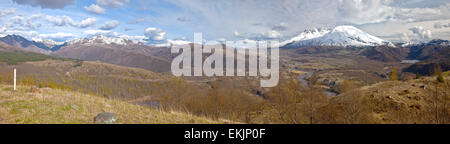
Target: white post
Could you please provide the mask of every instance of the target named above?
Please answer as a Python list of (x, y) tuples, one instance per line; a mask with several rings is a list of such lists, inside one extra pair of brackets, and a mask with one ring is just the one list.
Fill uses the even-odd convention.
[(14, 69), (14, 92), (16, 89), (16, 69)]

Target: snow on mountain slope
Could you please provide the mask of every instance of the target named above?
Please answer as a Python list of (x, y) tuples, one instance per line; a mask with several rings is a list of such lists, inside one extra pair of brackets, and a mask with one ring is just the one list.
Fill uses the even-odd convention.
[(136, 44), (140, 44), (140, 42), (131, 40), (126, 38), (122, 38), (118, 37), (119, 38), (113, 37), (109, 37), (102, 35), (97, 35), (89, 39), (87, 38), (79, 39), (75, 39), (68, 41), (68, 44), (71, 45), (79, 43), (80, 44), (115, 44), (119, 45)]
[(330, 30), (326, 28), (314, 28), (310, 30), (306, 30), (298, 35), (286, 41), (281, 42), (280, 45), (285, 45), (296, 42), (306, 40), (315, 38), (320, 37), (330, 32)]
[[(379, 38), (371, 35), (353, 26), (343, 25), (345, 26), (337, 26), (331, 31), (316, 32), (315, 35), (311, 34), (311, 36), (316, 36), (312, 38), (308, 37), (309, 38), (302, 39), (295, 37), (295, 38), (300, 40), (290, 40), (283, 42), (286, 45), (282, 45), (283, 47), (290, 48), (305, 46), (362, 46), (369, 46), (386, 45), (393, 46), (393, 44), (389, 42)], [(307, 35), (303, 33), (299, 35)]]
[(50, 47), (52, 47), (64, 44), (66, 42), (57, 42), (53, 40), (49, 39), (33, 38), (32, 39), (33, 41), (42, 43), (47, 46)]

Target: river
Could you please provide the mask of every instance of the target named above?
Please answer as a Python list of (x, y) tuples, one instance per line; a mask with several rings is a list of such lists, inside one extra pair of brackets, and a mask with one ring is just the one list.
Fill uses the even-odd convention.
[[(313, 72), (306, 72), (308, 73), (299, 76), (298, 79), (300, 81), (301, 85), (306, 87), (309, 88), (309, 86), (307, 78), (311, 76), (312, 76)], [(324, 90), (324, 93), (329, 97), (333, 97), (338, 95), (337, 93), (329, 90)]]

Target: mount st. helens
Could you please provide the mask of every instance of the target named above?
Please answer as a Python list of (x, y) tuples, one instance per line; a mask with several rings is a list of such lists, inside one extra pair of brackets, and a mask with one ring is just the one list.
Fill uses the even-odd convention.
[(338, 26), (331, 30), (324, 28), (315, 28), (311, 30), (307, 30), (297, 36), (294, 37), (289, 40), (285, 41), (281, 43), (282, 47), (287, 48), (295, 48), (309, 46), (339, 46), (343, 47), (350, 46), (376, 46), (383, 45), (394, 46), (392, 43), (377, 37), (369, 34), (355, 27), (351, 26), (343, 25), (345, 26)]

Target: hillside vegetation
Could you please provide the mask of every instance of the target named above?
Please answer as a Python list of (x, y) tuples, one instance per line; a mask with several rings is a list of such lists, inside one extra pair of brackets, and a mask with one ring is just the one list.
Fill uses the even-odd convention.
[[(197, 116), (211, 118), (215, 120), (222, 119), (228, 119), (234, 121), (243, 121), (244, 117), (248, 115), (251, 109), (252, 104), (261, 102), (261, 98), (255, 95), (249, 93), (247, 87), (242, 87), (242, 85), (247, 85), (248, 82), (242, 81), (241, 85), (232, 85), (223, 81), (217, 83), (199, 82), (191, 81), (181, 78), (174, 77), (168, 74), (151, 72), (143, 69), (126, 67), (103, 63), (85, 61), (79, 64), (75, 61), (45, 60), (46, 61), (26, 62), (12, 66), (4, 63), (0, 65), (0, 83), (7, 84), (12, 84), (12, 71), (13, 67), (17, 69), (18, 77), (18, 84), (29, 86), (35, 86), (41, 88), (61, 89), (62, 90), (82, 93), (104, 98), (123, 101), (144, 106), (150, 107), (168, 112), (174, 111), (192, 114)], [(216, 85), (212, 90), (213, 84)], [(228, 94), (233, 92), (233, 95)]]
[[(238, 122), (251, 123), (449, 123), (445, 118), (450, 107), (444, 102), (449, 94), (445, 83), (437, 83), (435, 76), (403, 81), (385, 81), (366, 86), (362, 86), (352, 80), (336, 87), (341, 94), (334, 97), (326, 97), (321, 86), (313, 83), (308, 87), (301, 86), (295, 78), (282, 76), (279, 85), (273, 88), (261, 89), (253, 89), (248, 85), (255, 80), (240, 80), (233, 77), (221, 78), (211, 82), (197, 83), (181, 78), (175, 78), (166, 74), (156, 73), (141, 69), (125, 67), (95, 62), (83, 62), (79, 67), (75, 61), (46, 60), (35, 62), (26, 62), (13, 66), (18, 69), (18, 83), (22, 85), (40, 87), (44, 89), (62, 93), (52, 95), (56, 98), (69, 90), (69, 96), (74, 93), (82, 95), (86, 98), (105, 100), (135, 107), (157, 112), (162, 111), (162, 114), (176, 112), (191, 114), (203, 118), (208, 118), (218, 121), (225, 119)], [(81, 115), (85, 116), (84, 121), (73, 119), (66, 123), (84, 123), (91, 122), (93, 116), (100, 112), (109, 111), (120, 113), (131, 119), (122, 123), (185, 123), (191, 121), (187, 120), (177, 122), (169, 119), (156, 122), (150, 122), (139, 119), (140, 113), (118, 106), (111, 106), (118, 109), (113, 111), (108, 105), (100, 104), (93, 104), (96, 110)], [(19, 123), (41, 123), (42, 121), (31, 121), (32, 116), (39, 117), (44, 114), (35, 110), (31, 111), (28, 118), (24, 118), (22, 114), (15, 114), (15, 110), (8, 109), (2, 112), (2, 120), (7, 114), (10, 118), (8, 123), (15, 122), (11, 119), (18, 118)], [(24, 99), (31, 100), (8, 108), (34, 107), (33, 100), (40, 100), (38, 94), (26, 92), (30, 88), (20, 89), (25, 95)], [(3, 63), (1, 71), (0, 82), (11, 85), (12, 79), (11, 66)], [(72, 112), (71, 97), (63, 97), (67, 99), (54, 99), (59, 106)], [(51, 113), (59, 113), (60, 108), (45, 111)], [(64, 119), (68, 115), (61, 115), (55, 120), (59, 123), (58, 119)], [(448, 72), (444, 73), (445, 81), (449, 81)], [(7, 95), (12, 93), (7, 89), (2, 89)], [(76, 107), (83, 107), (81, 105), (88, 102), (79, 102)], [(433, 107), (435, 102), (439, 102), (437, 110)], [(437, 121), (434, 111), (438, 111), (439, 117)], [(44, 99), (36, 103), (48, 101), (48, 99)], [(437, 91), (438, 101), (434, 100)], [(145, 108), (134, 104), (151, 107)], [(78, 110), (72, 115), (79, 115)], [(199, 119), (196, 123), (204, 123)]]
[(62, 58), (58, 58), (42, 54), (34, 53), (30, 52), (18, 51), (10, 51), (8, 52), (4, 51), (0, 51), (0, 62), (5, 62), (10, 65), (15, 65), (24, 62), (37, 61), (41, 61), (49, 59), (58, 60), (70, 60), (68, 59)]
[(392, 81), (380, 82), (372, 85), (355, 88), (348, 86), (348, 90), (338, 96), (331, 98), (329, 103), (320, 109), (321, 117), (317, 119), (320, 123), (373, 123), (390, 124), (394, 123), (403, 124), (417, 124), (415, 123), (426, 124), (433, 123), (435, 124), (450, 123), (450, 90), (448, 82), (450, 79), (447, 75), (443, 83), (437, 81), (435, 76), (432, 77), (423, 77), (418, 79), (403, 81)]
[(55, 88), (87, 93), (108, 98), (127, 100), (147, 96), (154, 91), (154, 85), (160, 85), (172, 79), (171, 76), (166, 74), (155, 73), (141, 69), (125, 67), (109, 64), (97, 62), (81, 61), (71, 61), (53, 60), (49, 59), (44, 61), (25, 62), (15, 65), (0, 64), (0, 83), (12, 83), (12, 69), (16, 67), (18, 76), (17, 79), (20, 84), (32, 86)]
[[(447, 103), (448, 95), (448, 72), (442, 74), (444, 82), (437, 83), (436, 76), (420, 76), (412, 79), (394, 78), (388, 81), (388, 78), (399, 75), (400, 70), (411, 64), (384, 63), (353, 56), (342, 50), (338, 55), (325, 55), (320, 58), (310, 56), (281, 59), (281, 69), (279, 85), (272, 88), (259, 88), (259, 78), (243, 77), (225, 77), (197, 78), (182, 77), (178, 78), (166, 73), (153, 72), (140, 68), (133, 68), (98, 62), (57, 59), (53, 57), (18, 54), (12, 66), (6, 61), (0, 62), (0, 85), (0, 123), (91, 123), (94, 116), (101, 112), (112, 112), (117, 114), (119, 118), (119, 123), (219, 123), (226, 119), (234, 122), (255, 123), (292, 123), (296, 124), (317, 123), (450, 123), (448, 119), (449, 108)], [(13, 93), (9, 88), (12, 83), (12, 68), (18, 69), (18, 77), (19, 91)], [(299, 75), (315, 72), (302, 85), (298, 80)], [(340, 94), (336, 96), (326, 95), (325, 90), (332, 90)], [(39, 88), (41, 92), (33, 93), (29, 91), (32, 86)]]
[(150, 123), (154, 124), (167, 123), (173, 124), (180, 123), (224, 123), (224, 121), (214, 121), (204, 118), (176, 112), (165, 112), (128, 103), (123, 101), (107, 99), (86, 94), (49, 88), (44, 88), (31, 92), (29, 86), (19, 86), (17, 91), (12, 91), (11, 86), (5, 85), (0, 85), (0, 123), (26, 123), (49, 124), (62, 124), (66, 123), (75, 124), (86, 124), (93, 123), (93, 119), (98, 113), (105, 112), (111, 112), (117, 115), (117, 123)]

